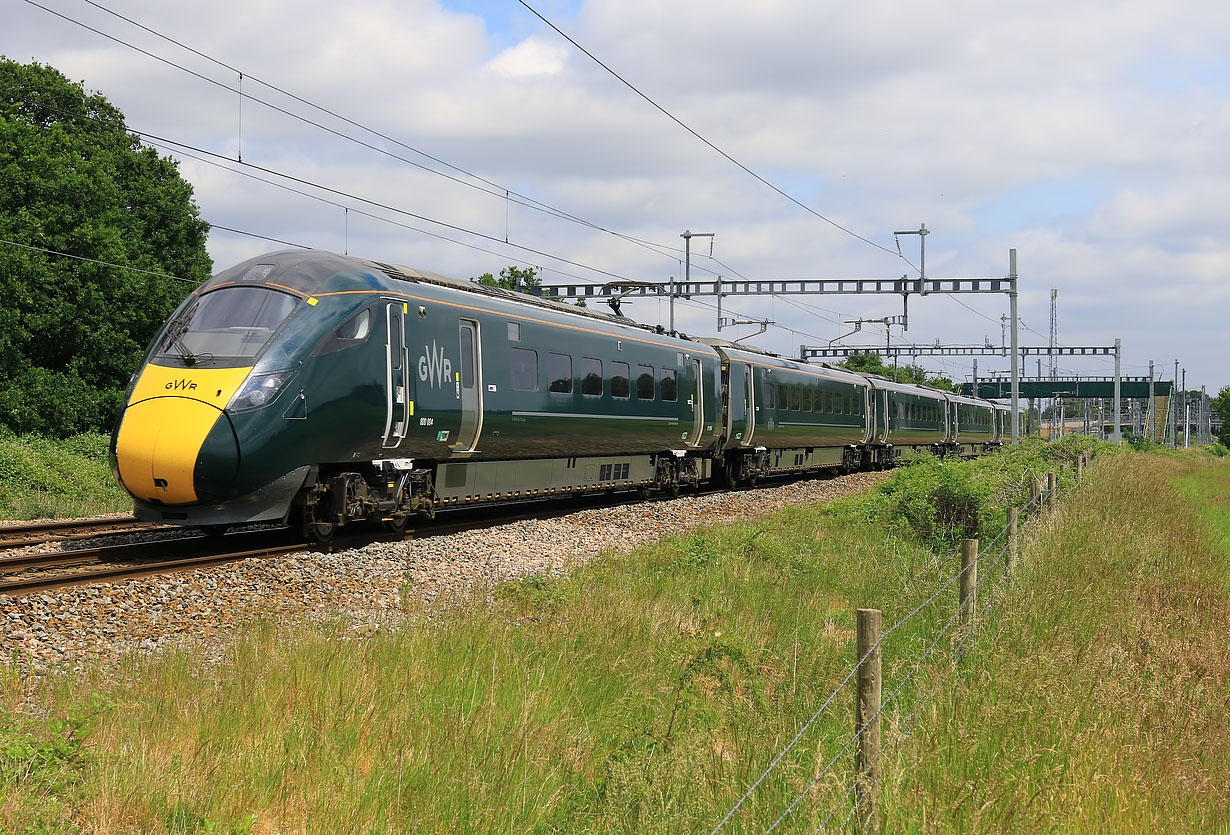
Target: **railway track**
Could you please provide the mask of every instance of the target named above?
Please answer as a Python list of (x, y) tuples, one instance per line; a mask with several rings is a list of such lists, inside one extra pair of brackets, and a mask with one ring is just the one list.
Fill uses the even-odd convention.
[[(384, 533), (376, 529), (356, 527), (355, 532), (342, 535), (327, 543), (302, 542), (286, 527), (232, 533), (219, 537), (190, 533), (174, 538), (0, 557), (0, 594), (17, 597), (82, 584), (112, 582), (218, 566), (238, 561), (313, 551), (331, 552), (404, 537)], [(567, 515), (581, 510), (626, 503), (628, 498), (621, 493), (578, 500), (539, 502), (449, 514), (405, 531), (404, 538), (427, 538), (486, 528), (530, 518), (545, 519)], [(0, 527), (0, 549), (57, 541), (73, 541), (102, 535), (173, 529), (132, 519), (111, 518)], [(721, 491), (704, 489), (693, 495), (705, 495)]]
[(254, 557), (276, 556), (311, 549), (311, 544), (289, 541), (286, 529), (274, 529), (235, 534), (220, 538), (191, 535), (169, 540), (148, 541), (5, 557), (0, 558), (0, 594), (19, 596), (87, 583), (113, 582), (165, 573), (205, 568)]
[(80, 519), (54, 522), (0, 526), (0, 549), (16, 548), (56, 541), (75, 541), (108, 534), (123, 534), (157, 529), (163, 527), (131, 517), (109, 517)]

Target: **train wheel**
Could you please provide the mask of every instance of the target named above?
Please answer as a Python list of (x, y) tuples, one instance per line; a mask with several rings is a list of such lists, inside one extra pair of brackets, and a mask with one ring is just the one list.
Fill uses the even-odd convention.
[(333, 538), (338, 527), (336, 523), (332, 522), (322, 522), (314, 521), (307, 525), (307, 535), (312, 539), (319, 542), (324, 543), (330, 542)]
[(407, 529), (409, 519), (409, 515), (400, 515), (383, 521), (384, 530), (388, 533), (397, 536), (404, 536)]
[(728, 459), (725, 464), (725, 486), (731, 490), (737, 490), (744, 486), (739, 477), (739, 462), (733, 459)]
[(335, 522), (328, 522), (317, 520), (314, 513), (315, 505), (303, 505), (295, 508), (292, 517), (292, 521), (299, 529), (304, 538), (313, 541), (325, 543), (331, 541), (335, 534), (338, 526)]

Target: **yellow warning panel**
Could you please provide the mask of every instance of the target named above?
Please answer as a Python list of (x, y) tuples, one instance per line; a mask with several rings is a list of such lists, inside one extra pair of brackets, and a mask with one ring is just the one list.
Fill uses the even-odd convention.
[(219, 419), (224, 419), (222, 410), (189, 398), (172, 396), (148, 399), (126, 408), (116, 440), (116, 456), (120, 476), (126, 489), (138, 498), (172, 504), (190, 503), (197, 500), (193, 481), (196, 464), (204, 441)]

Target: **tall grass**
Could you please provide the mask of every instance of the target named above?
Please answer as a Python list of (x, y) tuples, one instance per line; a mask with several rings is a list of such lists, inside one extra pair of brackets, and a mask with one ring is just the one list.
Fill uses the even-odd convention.
[[(1225, 717), (1230, 698), (1230, 662), (1224, 638), (1230, 631), (1224, 539), (1219, 553), (1193, 497), (1225, 509), (1230, 498), (1226, 467), (1157, 455), (1129, 455), (1106, 460), (1070, 495), (1051, 522), (1033, 529), (1025, 569), (982, 634), (972, 641), (965, 662), (934, 700), (918, 733), (900, 745), (885, 785), (886, 832), (1222, 832), (1230, 830), (1230, 731)], [(1174, 483), (1217, 485), (1219, 496), (1189, 488), (1185, 497)]]
[[(893, 485), (874, 495), (825, 507), (796, 508), (740, 525), (701, 529), (631, 555), (613, 556), (564, 577), (534, 577), (428, 610), (407, 597), (405, 617), (370, 634), (339, 620), (288, 627), (260, 624), (234, 643), (222, 663), (202, 664), (190, 650), (128, 659), (120, 669), (51, 678), (35, 697), (51, 717), (69, 716), (84, 692), (102, 694), (87, 740), (63, 757), (69, 777), (57, 783), (0, 776), (0, 831), (37, 816), (99, 832), (705, 832), (720, 819), (844, 677), (854, 660), (853, 609), (876, 605), (893, 624), (958, 571), (958, 557), (943, 540), (892, 522)], [(890, 715), (887, 738), (896, 742), (885, 784), (886, 831), (1062, 830), (1106, 831), (1093, 822), (1122, 819), (1136, 832), (1164, 817), (1195, 826), (1226, 806), (1209, 784), (1224, 763), (1213, 718), (1218, 658), (1202, 654), (1205, 672), (1185, 667), (1187, 693), (1163, 715), (1148, 712), (1174, 689), (1160, 659), (1141, 651), (1130, 630), (1166, 586), (1145, 584), (1146, 596), (1098, 591), (1113, 563), (1138, 584), (1161, 559), (1085, 555), (1086, 534), (1057, 539), (1087, 515), (1116, 517), (1118, 500), (1095, 485), (1128, 480), (1127, 507), (1153, 504), (1159, 465), (1151, 456), (1121, 456), (1072, 493), (1057, 523), (1036, 526), (1026, 568), (950, 680), (951, 642), (900, 695), (904, 706), (938, 685), (911, 738), (902, 737)], [(781, 831), (813, 831), (849, 786), (848, 756), (818, 787), (807, 788), (818, 768), (851, 736), (851, 694), (846, 692), (825, 712), (734, 818), (729, 831), (764, 831), (795, 798), (803, 798)], [(952, 614), (955, 588), (893, 635), (885, 646), (885, 688), (899, 682)], [(993, 501), (1015, 501), (1023, 457), (994, 481), (995, 462), (950, 465), (988, 483)], [(1069, 621), (1099, 593), (1099, 628), (1124, 645), (1115, 650), (1071, 639)], [(1153, 553), (1157, 527), (1128, 516), (1120, 535), (1127, 553)], [(1087, 741), (1118, 733), (1119, 753), (1083, 759)], [(13, 674), (0, 692), (12, 707), (25, 697), (28, 681)], [(1180, 785), (1195, 793), (1203, 812), (1162, 796)], [(1194, 744), (1184, 758), (1154, 759), (1158, 744)], [(55, 736), (27, 717), (12, 732), (45, 739)], [(1122, 730), (1144, 715), (1152, 722), (1144, 738)], [(922, 469), (893, 476), (931, 484)], [(1203, 569), (1194, 563), (1183, 582), (1197, 583)], [(1181, 709), (1191, 710), (1192, 727), (1179, 727)], [(1026, 468), (1046, 468), (1039, 449)], [(1172, 518), (1172, 525), (1196, 524), (1191, 514)]]
[(132, 510), (132, 501), (115, 483), (107, 463), (108, 436), (99, 434), (87, 434), (65, 439), (51, 439), (33, 435), (16, 436), (0, 428), (0, 520), (25, 520), (90, 516)]

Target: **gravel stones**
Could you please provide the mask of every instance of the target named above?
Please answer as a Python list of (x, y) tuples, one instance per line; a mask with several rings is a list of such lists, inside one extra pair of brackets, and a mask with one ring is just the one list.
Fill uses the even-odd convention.
[(584, 509), (548, 519), (526, 519), (493, 527), (399, 542), (381, 542), (335, 553), (299, 553), (277, 558), (251, 559), (216, 568), (109, 583), (76, 586), (53, 592), (14, 598), (0, 595), (0, 661), (39, 673), (52, 666), (77, 668), (87, 656), (113, 663), (125, 651), (152, 652), (169, 643), (190, 642), (204, 658), (219, 657), (236, 628), (260, 617), (277, 619), (343, 615), (360, 632), (406, 616), (403, 604), (413, 598), (429, 607), (488, 592), (498, 583), (538, 573), (561, 573), (610, 551), (624, 552), (666, 536), (683, 533), (703, 523), (723, 523), (766, 514), (786, 506), (827, 501), (844, 494), (866, 490), (884, 478), (880, 473), (858, 473), (827, 480), (814, 480), (755, 490)]

